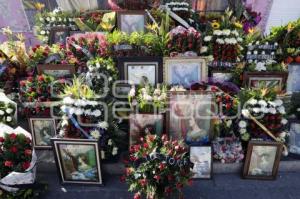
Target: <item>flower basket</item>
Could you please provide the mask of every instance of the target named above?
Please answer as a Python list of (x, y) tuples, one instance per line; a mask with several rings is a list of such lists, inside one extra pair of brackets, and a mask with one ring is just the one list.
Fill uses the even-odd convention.
[[(30, 185), (34, 183), (35, 183), (36, 177), (36, 167), (37, 158), (34, 149), (30, 150), (32, 158), (31, 159), (30, 165), (26, 165), (27, 169), (23, 172), (17, 172), (13, 171), (8, 174), (0, 179), (0, 187), (6, 191), (11, 192), (15, 192), (19, 190), (18, 186), (26, 185)], [(16, 136), (20, 134), (22, 134), (29, 138), (31, 143), (32, 138), (31, 134), (20, 127), (13, 129), (10, 127), (6, 125), (2, 124), (0, 124), (0, 136), (3, 139), (4, 132), (11, 136), (13, 135)], [(16, 131), (16, 134), (12, 133)], [(26, 153), (26, 151), (23, 152)]]

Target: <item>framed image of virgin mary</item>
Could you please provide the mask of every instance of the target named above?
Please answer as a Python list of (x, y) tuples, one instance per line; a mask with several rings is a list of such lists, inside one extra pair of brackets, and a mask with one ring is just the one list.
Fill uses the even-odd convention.
[(174, 139), (184, 139), (187, 144), (192, 146), (195, 145), (207, 144), (210, 140), (211, 136), (212, 124), (211, 124), (213, 105), (214, 96), (212, 93), (208, 92), (192, 91), (194, 92), (185, 91), (187, 92), (168, 92), (168, 98), (169, 102), (168, 104), (169, 108), (167, 114), (167, 122), (166, 126), (170, 136)]

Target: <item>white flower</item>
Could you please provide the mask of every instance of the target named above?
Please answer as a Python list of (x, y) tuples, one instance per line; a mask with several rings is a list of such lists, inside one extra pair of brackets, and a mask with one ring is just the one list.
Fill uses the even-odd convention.
[(141, 91), (142, 94), (146, 94), (147, 92), (146, 88), (142, 88)]
[(259, 99), (258, 104), (262, 106), (267, 106), (267, 102), (264, 100), (260, 100)]
[(225, 43), (223, 39), (218, 38), (216, 41), (218, 44), (224, 44)]
[(239, 125), (240, 128), (244, 128), (248, 125), (247, 124), (245, 121), (241, 120), (238, 125)]
[(242, 42), (243, 40), (243, 38), (239, 37), (237, 39), (238, 42)]
[(261, 108), (261, 112), (265, 113), (269, 113), (269, 109), (264, 106)]
[(46, 20), (49, 21), (51, 20), (50, 17), (47, 17)]
[(63, 104), (70, 105), (74, 104), (75, 100), (70, 97), (65, 97), (63, 100)]
[(96, 110), (91, 114), (94, 115), (96, 117), (102, 116), (101, 115), (101, 111), (100, 110)]
[(91, 109), (88, 109), (83, 112), (87, 115), (91, 115)]
[(7, 114), (11, 114), (13, 111), (13, 109), (9, 108), (7, 108), (6, 111)]
[(79, 108), (77, 109), (76, 109), (74, 113), (76, 114), (74, 115), (82, 115), (83, 114), (83, 110)]
[(11, 122), (12, 121), (12, 117), (8, 116), (6, 119), (7, 122)]
[(258, 62), (256, 65), (255, 70), (260, 71), (265, 71), (266, 70), (265, 63), (261, 62)]
[(249, 110), (245, 109), (242, 110), (242, 114), (245, 118), (249, 118), (250, 114)]
[(230, 32), (232, 32), (228, 29), (226, 29), (222, 31), (224, 33), (222, 34), (226, 36), (230, 35)]
[(111, 146), (113, 144), (111, 139), (108, 140), (108, 145)]
[(71, 115), (75, 113), (76, 109), (74, 108), (69, 108), (69, 114)]
[(131, 88), (131, 89), (128, 95), (131, 97), (134, 97), (136, 92), (135, 89), (136, 88)]
[(93, 138), (98, 139), (102, 136), (101, 135), (99, 131), (97, 130), (92, 130), (90, 133)]
[(250, 63), (252, 63), (254, 61), (251, 59), (247, 61)]
[(147, 101), (152, 101), (153, 98), (151, 96), (147, 94), (145, 94), (144, 96), (143, 94), (143, 99)]
[(211, 62), (211, 61), (215, 60), (214, 59), (213, 55), (209, 55), (207, 58), (207, 60)]
[(218, 30), (214, 30), (213, 33), (213, 34), (218, 36), (222, 35), (222, 31)]
[(283, 105), (283, 101), (279, 99), (278, 99), (274, 101), (275, 105), (278, 106), (282, 106)]
[(286, 114), (286, 112), (284, 106), (281, 106), (276, 109), (278, 110), (280, 114)]
[(253, 99), (248, 100), (248, 103), (251, 105), (256, 105), (258, 101), (256, 99), (252, 98)]
[(242, 134), (246, 133), (246, 129), (244, 128), (240, 128), (242, 129), (239, 129), (240, 134)]
[(57, 19), (55, 17), (51, 17), (51, 21), (53, 22)]
[(208, 48), (207, 46), (202, 46), (200, 52), (203, 53), (207, 52)]
[(258, 53), (259, 52), (255, 50), (253, 53), (253, 54), (257, 55)]
[(113, 157), (115, 154), (116, 156), (118, 152), (118, 148), (116, 147), (114, 147), (112, 151), (112, 153)]
[(265, 51), (261, 51), (263, 52), (260, 54), (265, 55)]
[(276, 46), (278, 46), (278, 43), (276, 42), (273, 44)]
[(106, 121), (102, 121), (104, 122), (101, 122), (97, 125), (101, 128), (107, 130), (109, 125), (108, 124)]
[(281, 138), (285, 138), (287, 135), (287, 133), (283, 131), (283, 132), (279, 134), (280, 139)]
[(258, 113), (262, 110), (259, 108), (254, 108), (252, 109), (254, 113)]
[(232, 120), (228, 120), (227, 122), (226, 120), (226, 126), (229, 127), (232, 125)]
[(40, 33), (41, 35), (45, 35), (46, 33), (43, 29)]
[(239, 34), (237, 30), (235, 30), (231, 32), (233, 35), (238, 36)]
[(212, 37), (213, 36), (205, 36), (204, 39), (205, 42), (207, 42), (211, 41)]
[(281, 124), (286, 125), (288, 122), (288, 120), (284, 118), (281, 120)]
[(58, 21), (60, 21), (61, 23), (62, 19), (61, 16), (60, 18), (59, 16)]
[(276, 109), (274, 108), (270, 108), (269, 111), (269, 113), (274, 114), (276, 114)]
[(258, 41), (256, 41), (256, 45), (259, 45), (261, 43)]

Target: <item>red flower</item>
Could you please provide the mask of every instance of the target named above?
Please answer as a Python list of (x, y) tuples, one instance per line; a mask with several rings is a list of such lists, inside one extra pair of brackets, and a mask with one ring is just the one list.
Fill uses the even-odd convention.
[(26, 83), (25, 81), (20, 81), (20, 86), (23, 87), (27, 84)]
[(24, 162), (22, 165), (22, 168), (25, 170), (29, 168), (30, 166), (30, 162), (26, 161), (28, 162)]
[(168, 187), (165, 188), (165, 193), (171, 193), (172, 192), (172, 188), (168, 186)]
[(36, 52), (37, 48), (35, 47), (31, 49), (33, 50), (31, 51)]
[(4, 142), (6, 140), (2, 137), (0, 137), (0, 142)]
[(138, 191), (136, 194), (135, 192), (134, 199), (141, 199), (141, 195)]
[(137, 158), (134, 156), (130, 156), (130, 161), (134, 161), (132, 162), (136, 161)]
[(33, 80), (33, 76), (32, 78), (31, 76), (27, 78), (27, 81), (32, 82)]
[(181, 183), (177, 183), (176, 186), (176, 188), (181, 189), (183, 188), (183, 184)]
[(41, 75), (39, 76), (38, 77), (38, 81), (40, 82), (44, 81), (44, 77), (45, 76)]
[(164, 141), (164, 142), (168, 140), (168, 137), (165, 133), (162, 137), (162, 141)]
[(123, 184), (125, 182), (126, 178), (123, 174), (120, 178), (120, 180)]
[(227, 110), (231, 109), (232, 105), (229, 103), (226, 104), (226, 108)]
[(11, 152), (13, 153), (17, 153), (18, 150), (16, 146), (12, 146), (10, 149)]
[(15, 140), (17, 136), (15, 133), (13, 133), (9, 135), (10, 139)]
[(155, 136), (153, 135), (149, 135), (148, 138), (150, 142), (153, 142), (155, 138)]
[(154, 178), (155, 179), (158, 181), (162, 178), (158, 175), (155, 175)]
[(27, 148), (24, 152), (25, 156), (31, 156), (32, 154), (32, 150), (28, 149)]
[(147, 184), (147, 179), (142, 179), (140, 180), (139, 181), (140, 185), (142, 186), (146, 186)]
[(216, 92), (217, 91), (217, 87), (216, 86), (212, 86), (211, 89), (212, 92)]
[(165, 164), (164, 163), (160, 163), (159, 168), (161, 171), (165, 168)]
[(43, 56), (46, 57), (48, 56), (48, 53), (47, 52), (43, 52)]
[(143, 146), (144, 148), (148, 148), (149, 147), (148, 143), (144, 143)]
[(8, 167), (12, 167), (13, 165), (12, 161), (5, 161), (4, 164), (4, 166)]

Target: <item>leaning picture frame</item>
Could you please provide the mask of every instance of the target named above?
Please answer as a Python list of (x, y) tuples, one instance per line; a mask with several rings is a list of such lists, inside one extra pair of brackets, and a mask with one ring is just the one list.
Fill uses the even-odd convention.
[(39, 64), (37, 67), (37, 71), (39, 75), (43, 74), (50, 75), (54, 77), (58, 78), (65, 77), (63, 78), (70, 77), (74, 77), (72, 76), (76, 73), (75, 66), (70, 64)]
[(206, 82), (208, 79), (208, 70), (207, 66), (206, 59), (201, 57), (164, 57), (163, 64), (163, 73), (164, 77), (163, 79), (166, 84), (175, 85), (181, 85), (188, 88), (194, 83), (201, 82)]
[(146, 15), (145, 11), (140, 11), (134, 10), (136, 11), (118, 11), (117, 14), (117, 26), (119, 30), (128, 34), (130, 34), (133, 32), (145, 32), (146, 20)]
[(36, 149), (52, 149), (51, 138), (55, 137), (57, 133), (56, 130), (56, 122), (54, 118), (40, 118), (36, 117), (34, 118), (29, 118), (29, 125), (31, 130), (33, 143), (33, 147)]
[(58, 43), (62, 44), (66, 44), (67, 38), (68, 36), (69, 38), (71, 29), (68, 27), (54, 27), (50, 29), (49, 41), (49, 45), (52, 45)]
[(100, 146), (98, 140), (84, 139), (78, 139), (56, 138), (51, 139), (53, 146), (56, 164), (59, 175), (60, 180), (62, 184), (75, 184), (98, 185), (103, 185), (101, 165)]
[(248, 179), (273, 180), (275, 180), (277, 176), (278, 171), (283, 147), (282, 143), (276, 142), (272, 142), (255, 140), (249, 142), (247, 152), (246, 159), (244, 165), (243, 174), (243, 178)]
[(212, 147), (210, 146), (191, 146), (190, 149), (190, 162), (194, 164), (193, 165), (192, 172), (194, 173), (193, 178), (194, 179), (210, 179), (212, 178), (213, 164)]
[(123, 81), (124, 80), (133, 85), (140, 85), (138, 84), (143, 83), (147, 82), (153, 85), (160, 83), (162, 83), (163, 79), (162, 72), (162, 58), (158, 57), (122, 57), (117, 59), (118, 68), (120, 73), (120, 77)]
[(196, 146), (206, 144), (208, 144), (212, 137), (212, 131), (213, 127), (212, 122), (213, 115), (212, 113), (215, 108), (213, 104), (215, 97), (212, 92), (202, 91), (171, 91), (167, 93), (168, 97), (168, 103), (166, 121), (166, 132), (169, 132), (169, 136), (173, 139), (184, 139), (186, 143), (190, 146)]

